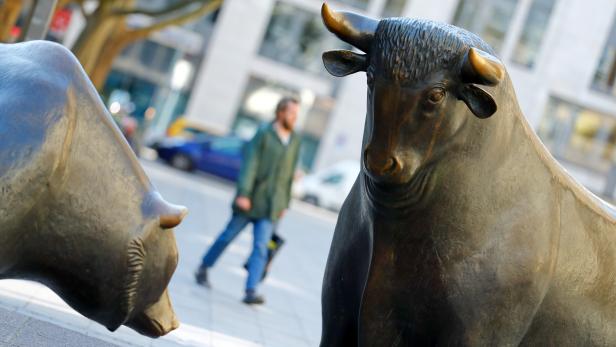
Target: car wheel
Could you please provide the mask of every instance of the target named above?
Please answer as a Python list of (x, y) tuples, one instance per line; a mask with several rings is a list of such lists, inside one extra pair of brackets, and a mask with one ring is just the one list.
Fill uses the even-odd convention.
[(306, 195), (302, 200), (308, 203), (312, 204), (316, 206), (319, 206), (319, 201), (317, 197), (312, 195)]
[(170, 162), (171, 166), (172, 166), (178, 169), (186, 171), (192, 171), (193, 169), (193, 163), (191, 159), (191, 158), (184, 154), (177, 154), (172, 157)]

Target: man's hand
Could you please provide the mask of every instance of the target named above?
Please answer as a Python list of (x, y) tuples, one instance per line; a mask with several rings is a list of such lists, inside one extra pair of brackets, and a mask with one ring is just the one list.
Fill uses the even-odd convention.
[(235, 201), (236, 206), (240, 209), (244, 211), (248, 211), (250, 210), (252, 206), (251, 201), (249, 198), (242, 196), (238, 196)]
[(278, 218), (280, 219), (285, 215), (285, 211), (287, 210), (284, 209), (280, 211)]

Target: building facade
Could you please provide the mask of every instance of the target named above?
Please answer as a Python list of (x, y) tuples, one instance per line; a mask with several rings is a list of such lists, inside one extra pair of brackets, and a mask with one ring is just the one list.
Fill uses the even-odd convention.
[[(328, 2), (334, 9), (353, 11), (374, 17), (405, 16), (448, 22), (475, 32), (493, 46), (512, 78), (521, 108), (546, 145), (574, 176), (595, 192), (611, 194), (610, 177), (615, 177), (616, 110), (616, 2), (611, 0), (402, 0), (341, 0)], [(220, 13), (201, 67), (195, 79), (186, 112), (187, 117), (222, 132), (234, 131), (242, 136), (250, 136), (258, 124), (272, 118), (274, 105), (282, 94), (299, 95), (303, 105), (299, 125), (304, 141), (302, 165), (307, 170), (321, 168), (342, 160), (359, 158), (364, 124), (366, 99), (365, 74), (358, 74), (339, 79), (329, 76), (322, 66), (320, 55), (324, 50), (349, 48), (326, 31), (321, 22), (319, 12), (322, 0), (226, 0)]]

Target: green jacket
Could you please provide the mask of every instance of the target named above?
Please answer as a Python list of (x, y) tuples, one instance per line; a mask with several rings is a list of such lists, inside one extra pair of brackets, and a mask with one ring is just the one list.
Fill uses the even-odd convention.
[(276, 132), (273, 122), (259, 129), (251, 141), (247, 143), (244, 152), (244, 158), (237, 183), (237, 196), (244, 196), (250, 198), (253, 207), (248, 211), (242, 211), (233, 204), (234, 212), (243, 214), (251, 218), (267, 218), (273, 221), (278, 220), (281, 212), (289, 206), (291, 194), (291, 186), (298, 158), (300, 143), (299, 136), (293, 132), (287, 145), (283, 144)]

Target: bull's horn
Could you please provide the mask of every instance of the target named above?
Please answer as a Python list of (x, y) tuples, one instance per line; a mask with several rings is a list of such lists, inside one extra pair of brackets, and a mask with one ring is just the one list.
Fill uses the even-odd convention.
[(379, 21), (371, 18), (348, 12), (336, 12), (330, 9), (326, 2), (322, 4), (321, 15), (324, 23), (328, 30), (333, 33), (342, 40), (368, 53), (375, 33), (378, 25)]
[(462, 75), (462, 81), (470, 83), (475, 83), (485, 85), (496, 85), (504, 78), (505, 70), (501, 62), (493, 56), (479, 49), (472, 47), (469, 50), (464, 60), (461, 71)]

